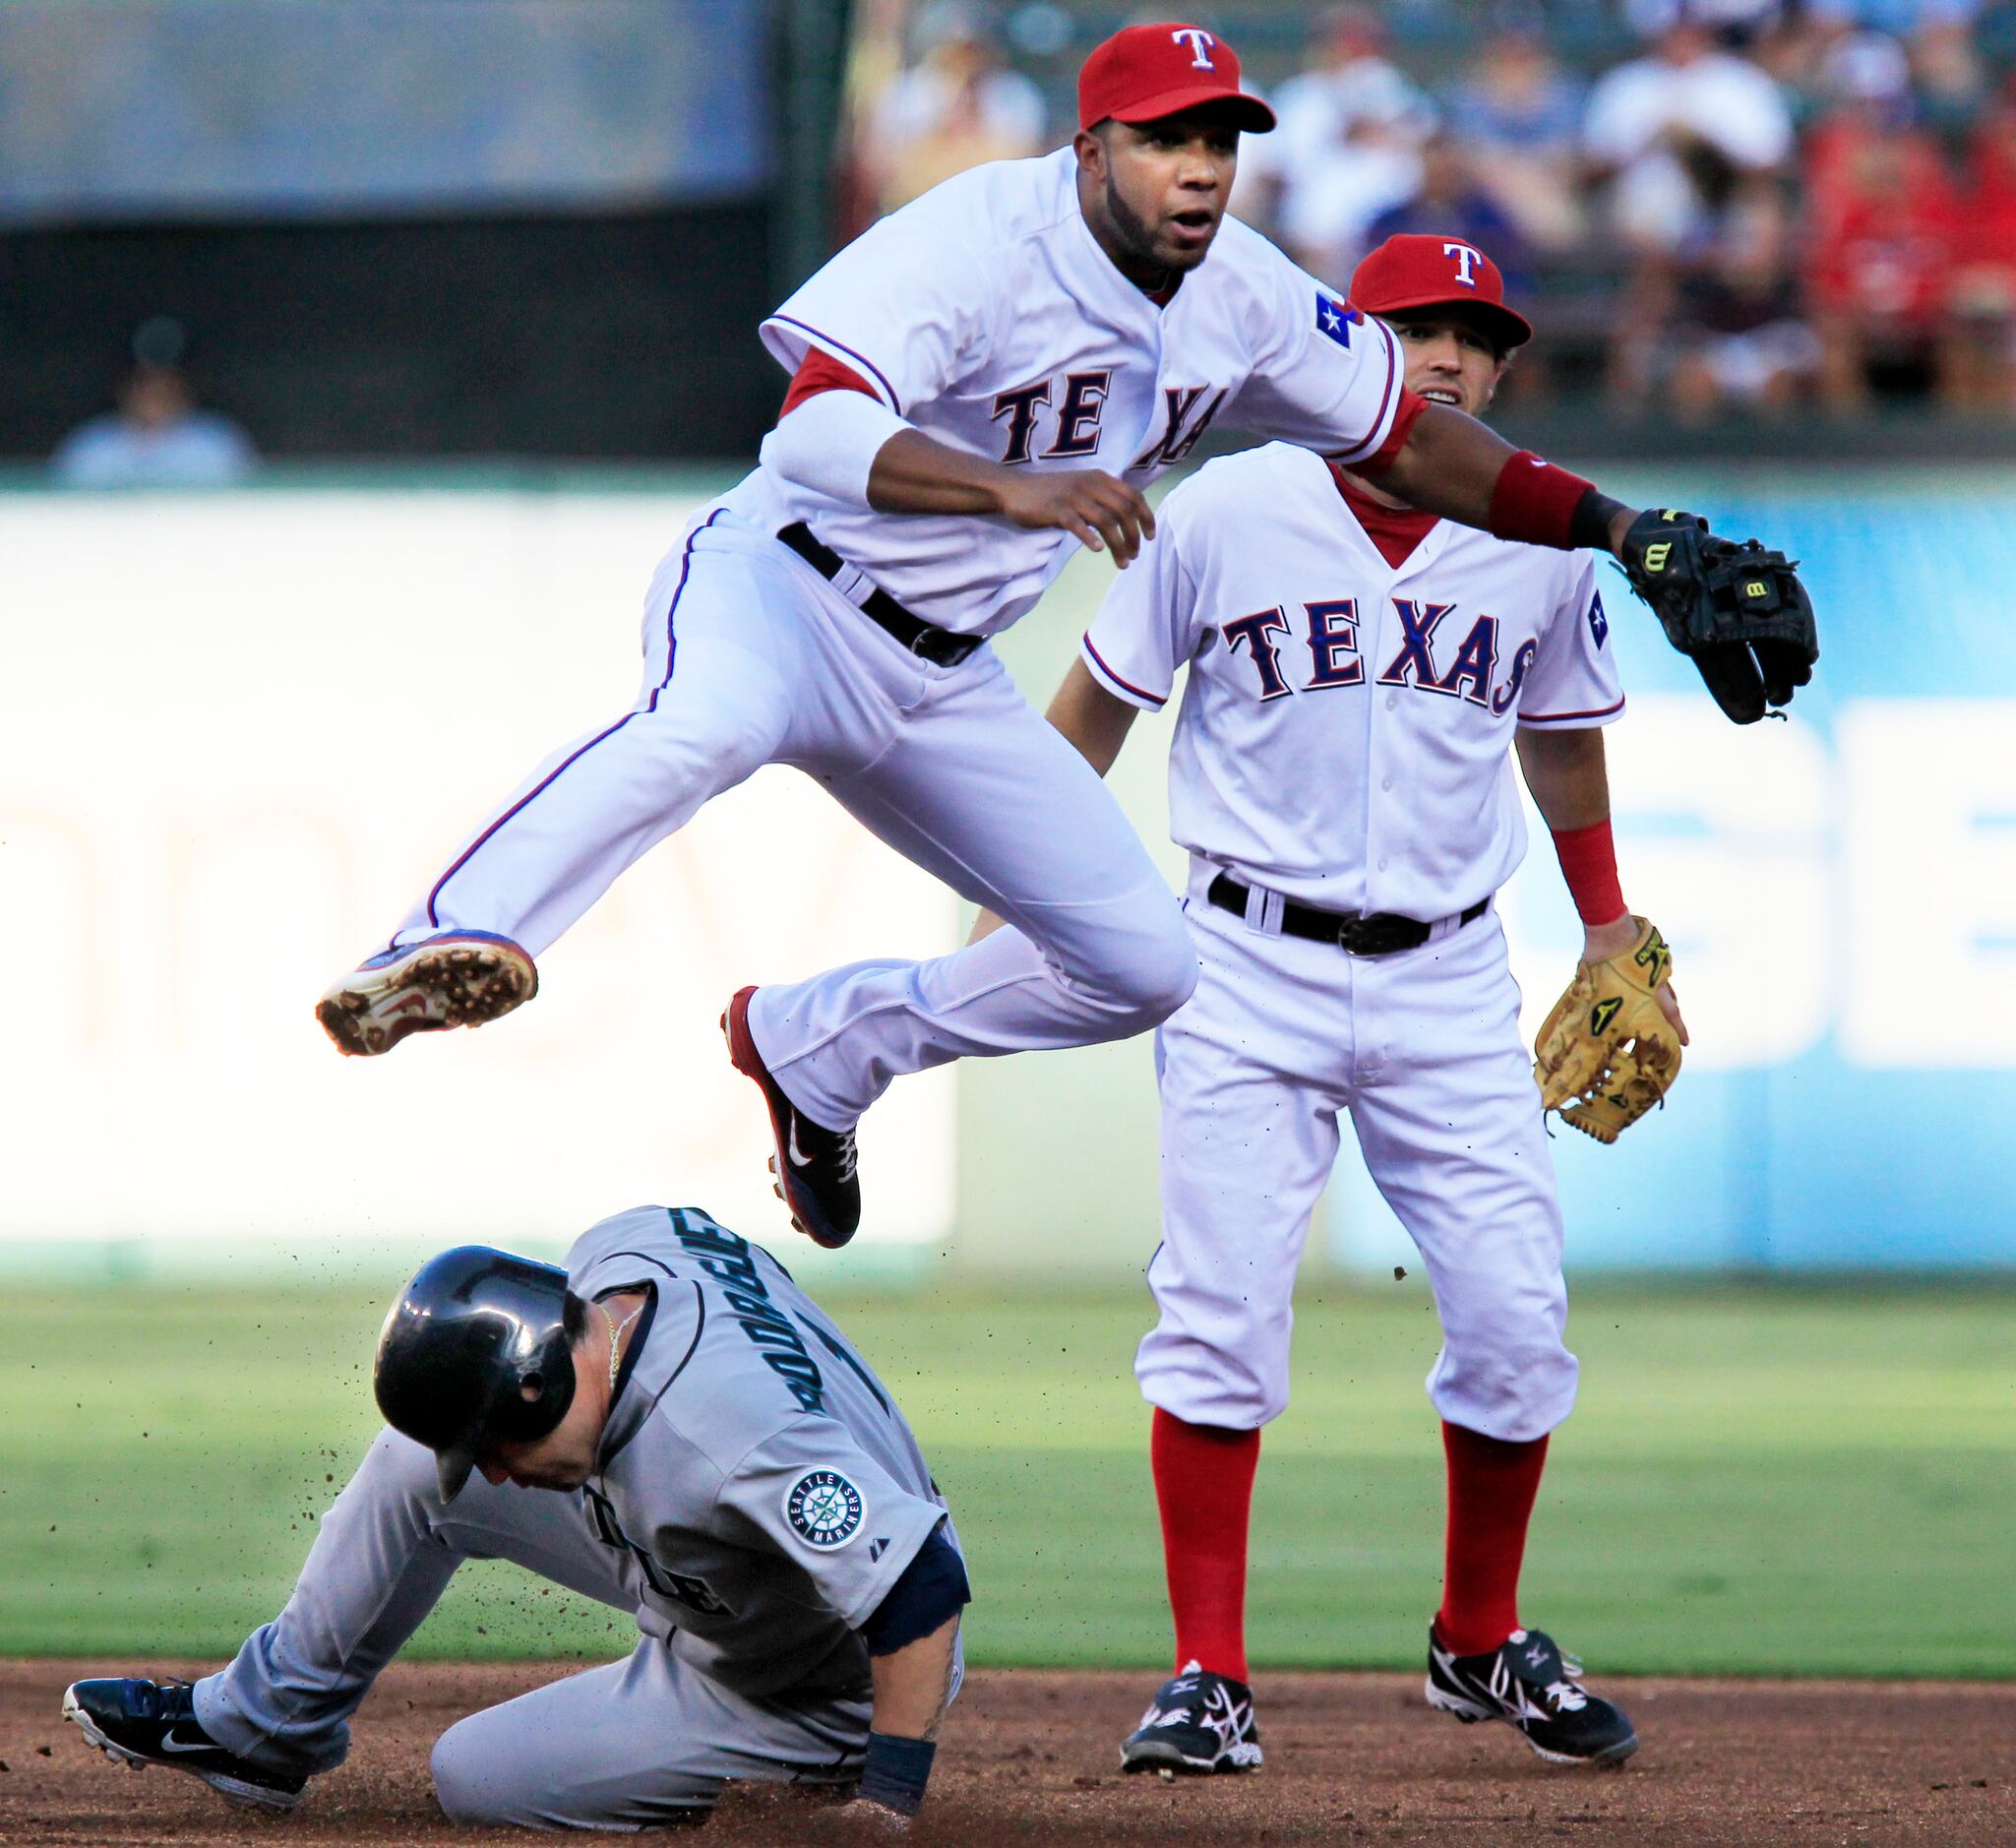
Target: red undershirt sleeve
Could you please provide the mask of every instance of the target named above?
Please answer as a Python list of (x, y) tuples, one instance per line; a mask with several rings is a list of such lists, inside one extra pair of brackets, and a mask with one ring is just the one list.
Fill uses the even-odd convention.
[(810, 348), (791, 381), (778, 415), (780, 419), (808, 399), (820, 393), (834, 390), (855, 391), (876, 399), (877, 394), (861, 374), (820, 347)]

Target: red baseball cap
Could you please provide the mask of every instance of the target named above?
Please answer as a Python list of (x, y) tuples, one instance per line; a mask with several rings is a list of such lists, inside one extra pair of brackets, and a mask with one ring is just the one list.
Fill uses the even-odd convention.
[(1528, 320), (1504, 303), (1503, 277), (1497, 265), (1479, 247), (1460, 240), (1429, 234), (1405, 234), (1390, 236), (1358, 265), (1348, 293), (1354, 306), (1378, 317), (1416, 308), (1461, 305), (1474, 306), (1506, 351), (1529, 341), (1534, 332)]
[(1079, 122), (1085, 130), (1110, 117), (1130, 124), (1146, 123), (1206, 103), (1235, 103), (1237, 127), (1250, 132), (1268, 132), (1276, 126), (1273, 112), (1262, 100), (1240, 91), (1240, 61), (1228, 42), (1203, 28), (1169, 22), (1131, 26), (1113, 34), (1088, 54), (1079, 74)]

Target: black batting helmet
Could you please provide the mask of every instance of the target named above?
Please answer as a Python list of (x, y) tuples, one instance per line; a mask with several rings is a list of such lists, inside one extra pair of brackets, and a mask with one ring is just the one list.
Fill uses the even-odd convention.
[(494, 1249), (467, 1245), (447, 1251), (422, 1265), (390, 1310), (378, 1339), (373, 1386), (380, 1410), (392, 1427), (435, 1450), (443, 1500), (452, 1500), (465, 1484), (485, 1436), (529, 1443), (549, 1434), (565, 1416), (575, 1393), (575, 1376), (567, 1327), (569, 1293), (565, 1270)]

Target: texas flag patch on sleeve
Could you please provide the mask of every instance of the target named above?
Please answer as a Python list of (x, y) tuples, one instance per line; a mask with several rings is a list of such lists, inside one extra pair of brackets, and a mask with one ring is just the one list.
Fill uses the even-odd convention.
[(1318, 292), (1316, 299), (1316, 330), (1340, 345), (1349, 348), (1351, 326), (1362, 324), (1362, 313), (1350, 304)]

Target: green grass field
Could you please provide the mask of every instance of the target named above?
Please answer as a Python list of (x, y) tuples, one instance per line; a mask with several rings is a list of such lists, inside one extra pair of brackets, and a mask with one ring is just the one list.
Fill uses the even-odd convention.
[[(1596, 1284), (1577, 1293), (1569, 1339), (1583, 1359), (1583, 1406), (1557, 1440), (1529, 1555), (1524, 1611), (1606, 1671), (2011, 1677), (2016, 1665), (2006, 1584), (2016, 1518), (2016, 1293), (2006, 1287), (1634, 1288)], [(383, 1303), (361, 1291), (234, 1294), (204, 1285), (156, 1283), (90, 1290), (12, 1289), (0, 1306), (6, 1419), (0, 1430), (0, 1653), (222, 1654), (280, 1602), (325, 1508), (374, 1426), (366, 1363)], [(981, 1663), (1159, 1665), (1167, 1649), (1143, 1411), (1127, 1371), (1144, 1308), (1132, 1294), (1077, 1300), (998, 1299), (925, 1289), (904, 1296), (831, 1297), (832, 1308), (905, 1404), (954, 1508), (975, 1571), (968, 1652)], [(1419, 1276), (1388, 1285), (1306, 1287), (1298, 1328), (1296, 1403), (1266, 1437), (1253, 1541), (1253, 1655), (1265, 1665), (1416, 1666), (1438, 1586), (1439, 1448), (1420, 1384), (1436, 1339)], [(430, 1655), (615, 1654), (630, 1627), (500, 1565), (467, 1569), (415, 1647)]]

